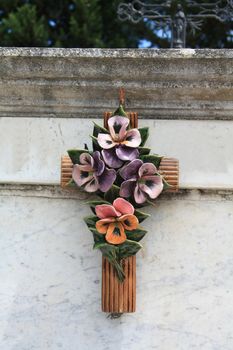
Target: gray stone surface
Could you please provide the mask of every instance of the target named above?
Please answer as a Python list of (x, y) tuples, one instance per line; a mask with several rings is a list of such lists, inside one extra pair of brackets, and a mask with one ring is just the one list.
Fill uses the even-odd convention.
[(1, 59), (0, 66), (0, 116), (75, 117), (100, 117), (104, 111), (115, 107), (119, 88), (123, 86), (126, 90), (128, 107), (138, 111), (141, 117), (156, 119), (160, 118), (185, 119), (232, 119), (233, 105), (232, 99), (233, 91), (232, 85), (233, 77), (233, 50), (195, 50), (191, 49), (173, 50), (144, 50), (124, 49), (120, 50), (98, 49), (58, 49), (18, 48), (0, 48)]
[(101, 257), (99, 252), (92, 250), (92, 237), (82, 220), (83, 216), (89, 214), (88, 207), (78, 200), (51, 197), (46, 199), (47, 192), (43, 198), (21, 194), (12, 191), (10, 196), (0, 191), (0, 247), (1, 253), (0, 276), (0, 349), (5, 350), (115, 350), (188, 350), (232, 350), (233, 346), (232, 330), (233, 324), (233, 282), (232, 278), (233, 266), (232, 252), (233, 244), (232, 226), (233, 222), (233, 202), (218, 194), (201, 196), (199, 192), (194, 191), (184, 196), (160, 199), (156, 207), (148, 210), (153, 216), (144, 223), (149, 232), (143, 240), (144, 250), (137, 255), (137, 313), (127, 314), (116, 320), (110, 320), (100, 309), (101, 281)]
[[(80, 148), (86, 142), (91, 148), (91, 140), (89, 136), (92, 131), (93, 124), (91, 119), (65, 118), (15, 118), (9, 117), (0, 119), (0, 127), (2, 134), (0, 141), (0, 183), (56, 184), (60, 183), (60, 156), (66, 154), (67, 149)], [(232, 121), (168, 120), (154, 120), (140, 119), (140, 126), (150, 126), (150, 136), (147, 143), (154, 153), (178, 158), (180, 162), (180, 184), (181, 188), (226, 189), (233, 189), (233, 134)], [(103, 120), (95, 120), (101, 124)]]

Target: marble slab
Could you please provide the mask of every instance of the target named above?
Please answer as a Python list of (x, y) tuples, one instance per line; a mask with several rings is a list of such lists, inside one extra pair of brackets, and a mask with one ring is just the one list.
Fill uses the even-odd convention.
[[(65, 154), (68, 148), (82, 148), (85, 142), (91, 143), (89, 136), (92, 131), (92, 119), (54, 118), (12, 118), (0, 118), (0, 128), (1, 132), (0, 143), (0, 183), (58, 184), (60, 180), (60, 155)], [(150, 137), (147, 144), (155, 153), (180, 159), (180, 184), (181, 188), (233, 189), (233, 132), (232, 121), (168, 120), (149, 120), (141, 119), (140, 126), (150, 126)], [(100, 124), (103, 120), (97, 120)]]
[(100, 311), (101, 281), (101, 254), (92, 250), (92, 238), (81, 218), (89, 212), (87, 206), (78, 200), (70, 199), (27, 197), (16, 195), (0, 195), (0, 247), (1, 253), (0, 276), (0, 348), (4, 350), (116, 350), (143, 350), (147, 349), (168, 350), (232, 350), (233, 346), (232, 330), (233, 326), (233, 260), (232, 256), (233, 244), (232, 228), (233, 224), (233, 203), (222, 196), (209, 195), (202, 197), (194, 192), (186, 197), (174, 196), (158, 200), (157, 207), (148, 209), (152, 216), (144, 225), (150, 231), (143, 241), (144, 249), (137, 255), (137, 313), (123, 315), (120, 319), (112, 320)]

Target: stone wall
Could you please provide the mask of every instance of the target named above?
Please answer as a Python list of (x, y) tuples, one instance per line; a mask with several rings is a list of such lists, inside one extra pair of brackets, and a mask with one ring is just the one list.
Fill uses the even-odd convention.
[[(0, 270), (0, 348), (4, 350), (88, 350), (94, 348), (98, 350), (142, 350), (146, 349), (171, 350), (232, 350), (233, 280), (233, 237), (232, 233), (233, 217), (233, 130), (232, 126), (233, 106), (233, 50), (135, 50), (25, 49), (0, 49), (0, 215), (1, 219), (0, 234), (1, 259)], [(162, 195), (154, 208), (147, 209), (153, 216), (144, 224), (149, 233), (143, 242), (144, 248), (137, 257), (137, 313), (124, 315), (118, 320), (110, 320), (100, 310), (101, 282), (101, 253), (92, 250), (92, 238), (81, 218), (88, 213), (88, 207), (83, 204), (84, 195), (78, 192), (71, 195), (59, 188), (60, 157), (67, 149), (83, 144), (90, 130), (94, 118), (101, 119), (104, 110), (113, 110), (117, 103), (118, 88), (122, 86), (126, 89), (128, 109), (139, 111), (140, 126), (149, 125), (151, 132), (148, 144), (156, 153), (179, 158), (181, 168), (180, 193)]]

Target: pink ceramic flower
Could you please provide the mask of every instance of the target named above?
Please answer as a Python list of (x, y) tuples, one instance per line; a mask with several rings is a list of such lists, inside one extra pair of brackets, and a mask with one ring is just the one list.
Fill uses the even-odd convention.
[(116, 173), (114, 169), (107, 169), (103, 161), (100, 156), (100, 152), (95, 151), (92, 156), (88, 153), (82, 153), (80, 156), (80, 164), (74, 164), (73, 169), (72, 177), (75, 182), (79, 187), (84, 186), (84, 190), (88, 192), (95, 192), (98, 190), (105, 192), (109, 190), (114, 182), (116, 178)]
[(157, 198), (163, 189), (163, 182), (161, 176), (157, 175), (158, 171), (154, 164), (150, 163), (143, 163), (140, 159), (135, 159), (123, 167), (120, 171), (121, 177), (125, 180), (121, 185), (120, 192), (120, 196), (127, 198), (133, 195), (136, 203), (141, 204), (145, 202), (147, 198), (147, 194), (151, 199)]
[(103, 148), (102, 155), (105, 162), (109, 167), (114, 168), (118, 168), (122, 166), (125, 161), (130, 161), (137, 158), (139, 154), (137, 147), (141, 144), (141, 137), (140, 132), (136, 129), (131, 129), (127, 130), (129, 124), (129, 120), (127, 117), (117, 116), (112, 116), (108, 121), (108, 125), (110, 134), (98, 133), (98, 141), (99, 145)]
[(108, 243), (115, 244), (120, 244), (124, 242), (127, 238), (125, 233), (125, 229), (130, 231), (137, 228), (139, 223), (137, 218), (134, 214), (134, 207), (129, 202), (122, 198), (118, 198), (114, 200), (113, 205), (102, 204), (95, 207), (96, 215), (101, 219), (96, 222), (96, 228), (98, 232), (102, 234), (106, 234), (105, 238)]

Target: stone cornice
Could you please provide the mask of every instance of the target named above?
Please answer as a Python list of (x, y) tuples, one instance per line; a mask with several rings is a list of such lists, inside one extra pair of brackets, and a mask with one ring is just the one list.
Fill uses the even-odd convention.
[[(10, 196), (21, 197), (31, 197), (48, 198), (69, 199), (88, 200), (92, 199), (93, 201), (93, 196), (78, 189), (72, 190), (68, 190), (62, 189), (59, 185), (55, 185), (19, 184), (0, 184), (0, 197), (6, 197)], [(156, 201), (160, 202), (164, 200), (176, 200), (199, 201), (201, 200), (218, 202), (217, 201), (233, 201), (233, 190), (227, 189), (223, 190), (213, 189), (179, 189), (179, 191), (174, 193), (164, 192), (160, 195)]]
[(127, 93), (127, 108), (139, 111), (139, 117), (155, 119), (233, 119), (233, 50), (215, 50), (205, 49), (201, 50), (185, 49), (180, 50), (130, 49), (57, 49), (35, 48), (0, 48), (1, 61), (0, 66), (0, 115), (7, 117), (54, 117), (67, 118), (101, 117), (103, 112), (115, 108), (118, 89), (123, 86)]

